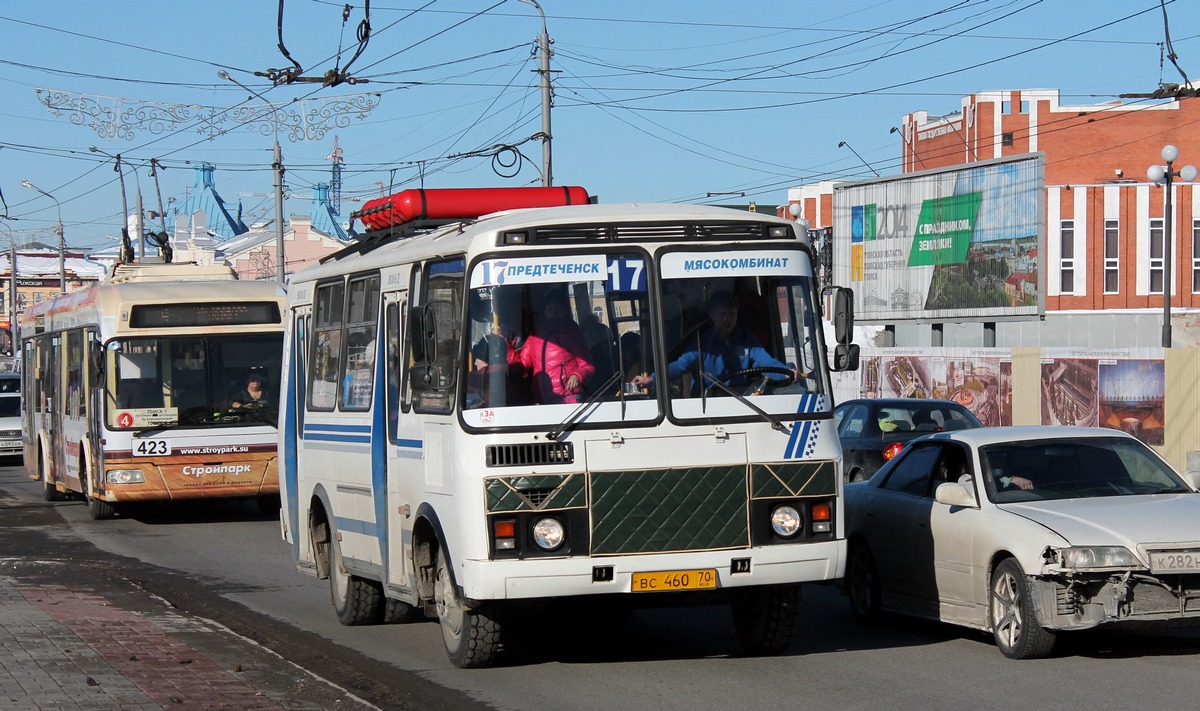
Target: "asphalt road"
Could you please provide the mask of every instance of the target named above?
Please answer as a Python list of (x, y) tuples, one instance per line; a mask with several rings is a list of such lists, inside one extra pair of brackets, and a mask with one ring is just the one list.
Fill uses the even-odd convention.
[[(16, 468), (0, 468), (0, 542), (5, 559), (58, 560), (103, 568), (132, 581), (180, 609), (216, 621), (381, 708), (500, 709), (568, 708), (573, 709), (653, 708), (658, 711), (737, 708), (999, 708), (1072, 709), (1134, 703), (1144, 708), (1191, 708), (1200, 692), (1200, 630), (1159, 633), (1099, 630), (1064, 636), (1054, 659), (1017, 663), (1002, 657), (985, 634), (934, 623), (897, 619), (871, 629), (852, 622), (844, 599), (833, 586), (807, 586), (801, 627), (788, 652), (776, 658), (741, 657), (727, 609), (720, 607), (623, 612), (573, 607), (529, 618), (496, 669), (458, 670), (446, 660), (436, 622), (351, 628), (339, 626), (330, 605), (327, 584), (295, 571), (275, 518), (259, 514), (251, 503), (149, 507), (115, 520), (94, 522), (81, 503), (44, 504), (39, 487)], [(35, 525), (7, 526), (6, 507), (41, 511)]]

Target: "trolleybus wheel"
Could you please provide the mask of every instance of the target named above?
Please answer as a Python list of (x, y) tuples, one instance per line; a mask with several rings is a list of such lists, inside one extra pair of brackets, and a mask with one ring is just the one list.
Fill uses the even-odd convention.
[(467, 608), (460, 598), (444, 552), (439, 550), (437, 554), (434, 598), (443, 640), (450, 660), (457, 668), (479, 668), (489, 666), (494, 662), (499, 649), (501, 627), (498, 620), (481, 610)]
[(329, 573), (331, 596), (336, 615), (341, 624), (351, 626), (376, 623), (383, 615), (383, 598), (382, 587), (377, 583), (349, 573), (345, 568), (336, 531), (330, 525), (330, 548)]
[(91, 478), (87, 472), (86, 466), (81, 467), (81, 473), (84, 478), (86, 483), (85, 498), (87, 502), (90, 517), (94, 520), (105, 520), (112, 519), (116, 514), (116, 507), (112, 504), (96, 496), (94, 492), (94, 485)]
[(755, 655), (780, 654), (786, 649), (794, 634), (800, 611), (801, 589), (799, 585), (771, 585), (743, 589), (736, 592), (731, 607), (735, 630), (742, 645), (748, 654)]
[(44, 486), (43, 495), (44, 500), (50, 502), (57, 502), (64, 501), (66, 497), (62, 492), (60, 492), (52, 481), (47, 471), (44, 455), (39, 455), (39, 468)]

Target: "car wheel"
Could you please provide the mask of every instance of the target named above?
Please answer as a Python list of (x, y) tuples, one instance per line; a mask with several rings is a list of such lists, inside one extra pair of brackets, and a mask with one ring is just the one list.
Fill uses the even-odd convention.
[(1002, 561), (992, 574), (990, 598), (990, 622), (996, 644), (1005, 656), (1012, 659), (1030, 659), (1043, 658), (1051, 654), (1056, 640), (1055, 633), (1040, 626), (1033, 607), (1029, 582), (1018, 562), (1012, 558)]
[(794, 635), (800, 611), (801, 589), (799, 585), (769, 585), (736, 590), (731, 609), (735, 631), (745, 651), (751, 655), (763, 655), (780, 654), (786, 649)]
[(347, 572), (345, 567), (336, 530), (331, 527), (329, 552), (329, 573), (331, 597), (335, 612), (340, 623), (347, 626), (371, 624), (379, 621), (383, 614), (383, 596), (381, 584)]
[(852, 615), (859, 622), (865, 624), (874, 624), (880, 620), (881, 585), (873, 557), (865, 544), (857, 543), (850, 548), (845, 577), (845, 587)]
[(445, 648), (452, 663), (459, 668), (478, 668), (490, 666), (494, 662), (500, 647), (501, 626), (496, 617), (484, 610), (467, 608), (460, 598), (444, 550), (437, 553), (434, 589), (434, 599)]

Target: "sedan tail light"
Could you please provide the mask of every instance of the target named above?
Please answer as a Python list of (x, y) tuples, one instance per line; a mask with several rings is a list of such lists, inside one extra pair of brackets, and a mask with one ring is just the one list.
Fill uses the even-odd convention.
[(904, 442), (892, 442), (886, 446), (882, 452), (883, 457), (885, 461), (892, 459), (895, 455), (899, 453), (904, 446)]

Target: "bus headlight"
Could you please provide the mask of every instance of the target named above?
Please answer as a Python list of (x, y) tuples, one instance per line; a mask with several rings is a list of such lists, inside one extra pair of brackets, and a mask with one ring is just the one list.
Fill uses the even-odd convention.
[(803, 520), (797, 509), (790, 505), (780, 505), (773, 510), (771, 516), (771, 525), (776, 535), (786, 538), (794, 536), (801, 528)]
[(145, 482), (144, 473), (139, 469), (115, 469), (106, 471), (105, 479), (107, 484), (136, 484)]
[(552, 518), (545, 518), (538, 521), (534, 526), (532, 531), (534, 541), (539, 548), (548, 551), (552, 551), (560, 547), (565, 540), (565, 531), (561, 522)]

